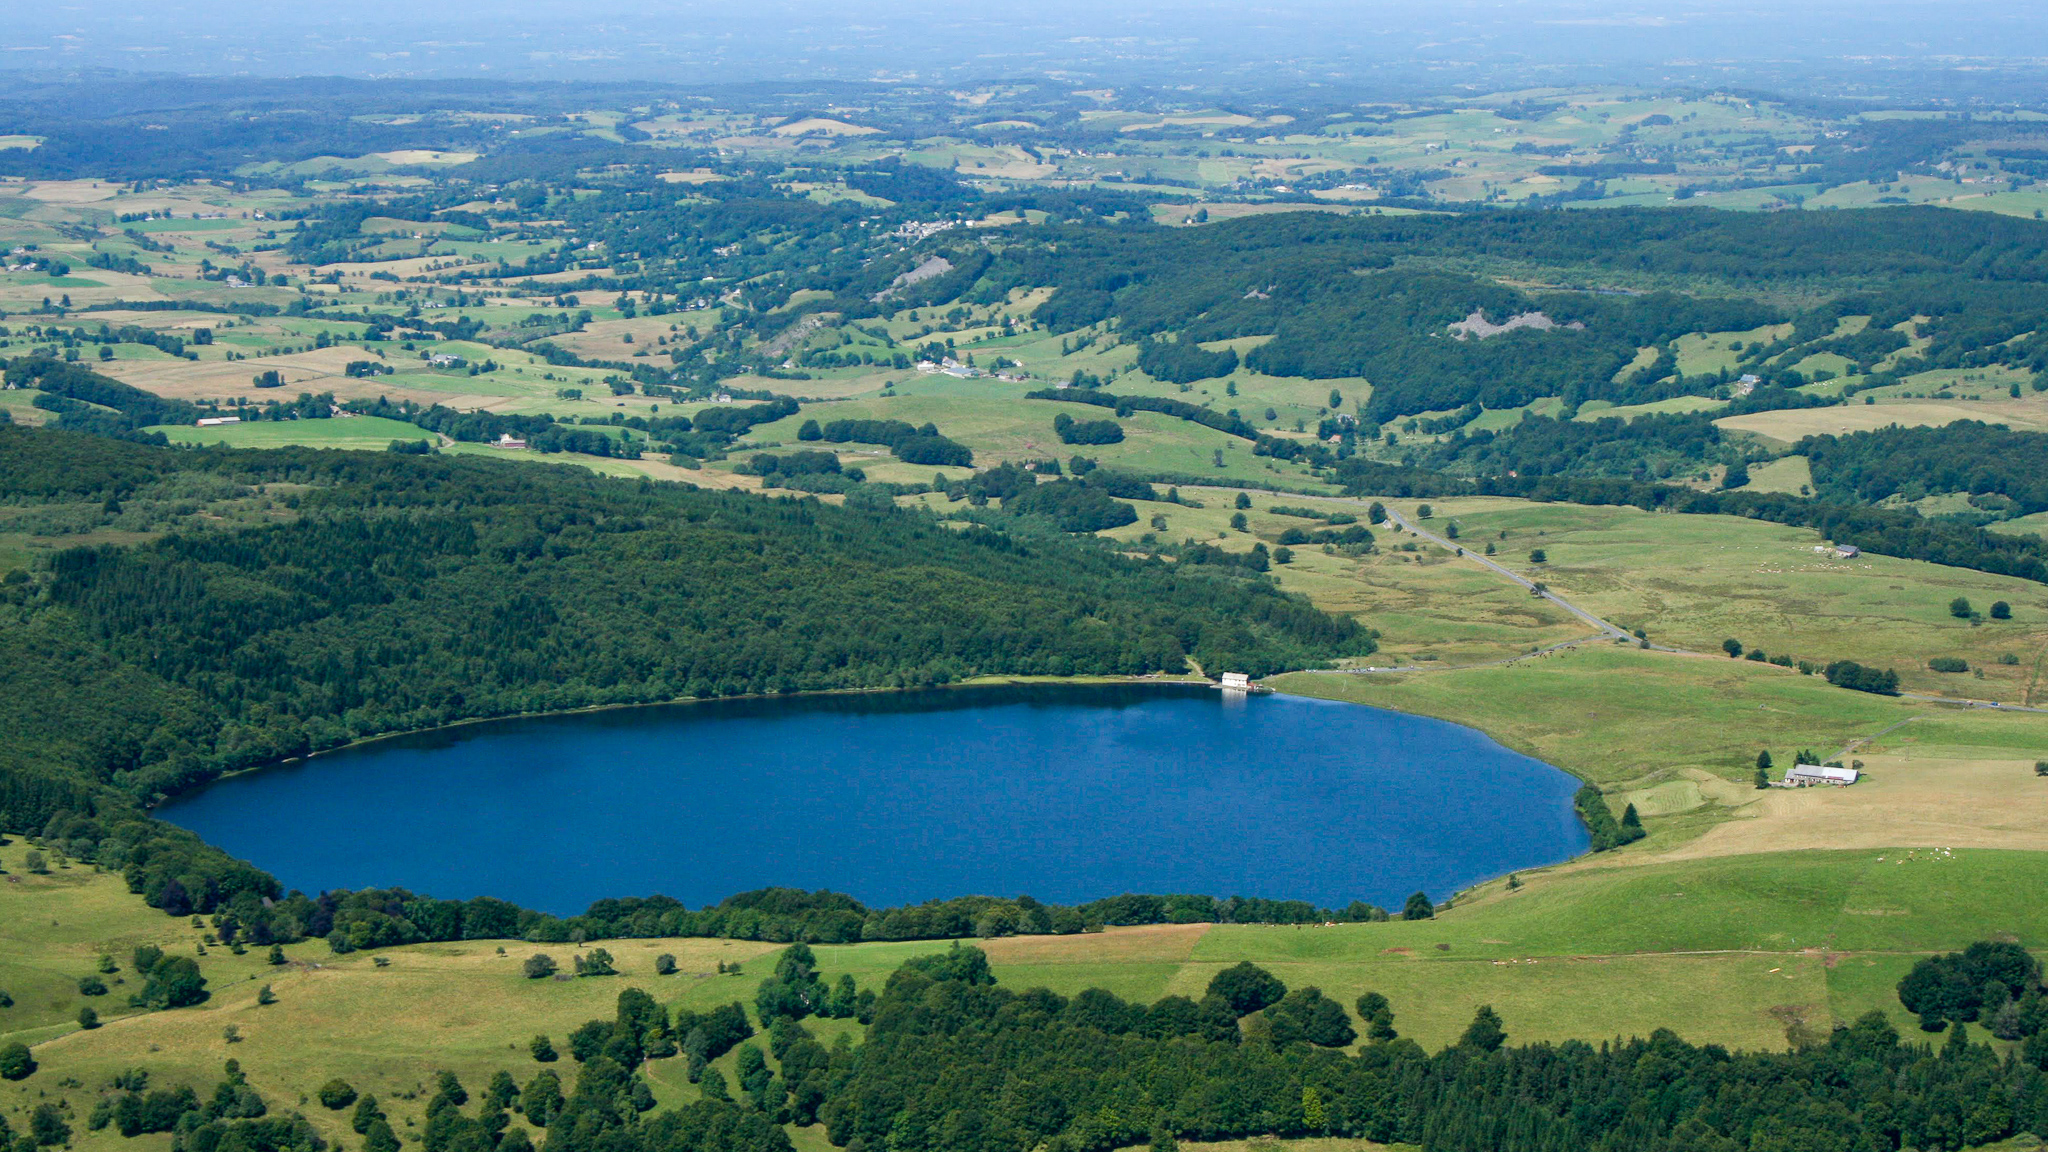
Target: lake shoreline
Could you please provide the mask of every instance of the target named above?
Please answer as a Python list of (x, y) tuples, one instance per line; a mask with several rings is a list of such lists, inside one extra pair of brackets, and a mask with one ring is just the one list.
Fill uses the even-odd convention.
[[(991, 677), (941, 686), (723, 698), (726, 709), (678, 709), (673, 701), (535, 713), (379, 736), (329, 750), (361, 757), (337, 773), (305, 756), (222, 777), (165, 803), (159, 815), (305, 889), (398, 886), (463, 898), (487, 894), (559, 915), (650, 884), (691, 904), (763, 887), (832, 888), (876, 907), (952, 899), (962, 893), (1023, 891), (1054, 902), (1084, 902), (1112, 892), (1273, 892), (1316, 905), (1399, 903), (1414, 891), (1459, 892), (1512, 870), (1554, 866), (1584, 851), (1585, 831), (1568, 801), (1580, 780), (1475, 728), (1440, 718), (1301, 695), (1233, 696), (1191, 677)], [(636, 838), (633, 851), (501, 871), (502, 847), (679, 818), (716, 835)]]
[(305, 764), (316, 759), (385, 742), (510, 721), (601, 714), (636, 709), (664, 708), (732, 701), (798, 700), (1035, 684), (1059, 685), (1164, 684), (1213, 685), (1213, 681), (1194, 675), (1177, 676), (1149, 675), (1141, 676), (984, 676), (943, 684), (909, 687), (873, 687), (813, 690), (790, 693), (750, 693), (713, 697), (680, 697), (667, 700), (591, 705), (566, 709), (554, 709), (465, 718), (423, 728), (403, 729), (356, 738), (341, 744), (292, 757), (227, 771), (172, 793), (163, 794), (142, 805), (143, 811), (154, 815), (159, 808), (202, 791), (216, 783), (287, 766)]

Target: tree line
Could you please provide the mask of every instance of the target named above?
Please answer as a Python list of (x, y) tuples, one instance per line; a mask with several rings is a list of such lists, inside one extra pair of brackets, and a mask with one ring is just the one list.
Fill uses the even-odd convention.
[[(577, 1027), (567, 1045), (574, 1078), (546, 1066), (523, 1086), (501, 1071), (475, 1096), (449, 1072), (434, 1078), (419, 1139), (425, 1152), (531, 1152), (533, 1142), (511, 1114), (544, 1131), (547, 1152), (789, 1152), (787, 1126), (822, 1126), (831, 1144), (857, 1152), (1101, 1152), (1139, 1145), (1168, 1150), (1183, 1141), (1328, 1137), (1412, 1145), (1430, 1152), (1725, 1152), (1812, 1149), (1976, 1148), (2048, 1126), (2048, 1054), (2025, 1042), (2014, 1059), (1975, 1039), (1959, 1015), (1938, 1047), (1905, 1039), (1876, 1011), (1780, 1051), (1745, 1052), (1687, 1042), (1668, 1029), (1613, 1042), (1513, 1043), (1514, 1019), (1481, 1004), (1457, 1040), (1434, 1054), (1399, 1033), (1395, 1002), (1370, 990), (1346, 1006), (1312, 986), (1292, 987), (1251, 962), (1217, 971), (1199, 996), (1170, 995), (1146, 1004), (1093, 988), (1071, 996), (999, 985), (980, 949), (958, 946), (905, 961), (867, 1003), (862, 1043), (823, 1043), (803, 1023), (832, 1001), (809, 948), (786, 949), (756, 996), (759, 1033), (740, 1004), (670, 1013), (638, 987), (619, 993), (616, 1014)], [(276, 1113), (232, 1060), (208, 1097), (186, 1088), (151, 1088), (147, 1072), (123, 1072), (91, 1111), (90, 1126), (134, 1134), (171, 1130), (179, 1152), (318, 1150), (323, 1145), (300, 1113)], [(1900, 999), (1920, 1002), (1944, 986), (1982, 988), (1977, 1013), (2015, 1020), (2040, 1010), (2039, 965), (2015, 945), (1983, 945), (1921, 962), (1899, 986)], [(400, 1148), (381, 1103), (337, 1079), (319, 1091), (321, 1107), (346, 1109), (368, 1152)], [(658, 1112), (646, 1078), (664, 1060), (679, 1060), (703, 1098), (679, 1109)], [(35, 1143), (61, 1143), (71, 1135), (65, 1115), (51, 1106), (33, 1117)], [(545, 1062), (559, 1058), (544, 1035), (530, 1046)], [(708, 1063), (736, 1050), (733, 1078)]]

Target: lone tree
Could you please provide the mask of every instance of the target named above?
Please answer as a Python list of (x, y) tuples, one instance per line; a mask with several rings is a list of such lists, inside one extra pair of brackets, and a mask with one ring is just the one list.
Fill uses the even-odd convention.
[(1967, 598), (1959, 596), (1950, 602), (1949, 611), (1953, 617), (1961, 619), (1969, 619), (1973, 614), (1973, 610)]
[(557, 965), (551, 956), (537, 952), (523, 963), (522, 970), (525, 976), (530, 979), (539, 979), (549, 977), (557, 971)]
[(2008, 602), (2001, 600), (1993, 603), (1990, 608), (1989, 614), (1992, 619), (1999, 620), (2007, 620), (2011, 618), (2011, 609)]
[(674, 975), (678, 969), (676, 958), (671, 954), (662, 954), (655, 959), (655, 972), (660, 975)]
[(386, 1118), (374, 1094), (365, 1094), (358, 1099), (351, 1117), (351, 1128), (359, 1134), (366, 1134), (374, 1123), (385, 1122)]
[(31, 1115), (29, 1138), (32, 1146), (43, 1147), (69, 1144), (72, 1138), (72, 1131), (59, 1108), (55, 1104), (46, 1103), (38, 1106)]
[(288, 962), (282, 946), (274, 943), (270, 948), (268, 954), (268, 963), (274, 966), (284, 965)]
[(1459, 1046), (1476, 1051), (1489, 1053), (1498, 1050), (1506, 1040), (1506, 1034), (1500, 1017), (1490, 1005), (1482, 1005), (1477, 1011), (1473, 1020), (1459, 1041)]
[(1257, 1012), (1279, 1001), (1286, 993), (1285, 985), (1269, 972), (1247, 961), (1218, 972), (1208, 986), (1207, 994), (1220, 997), (1240, 1016)]
[(1434, 905), (1425, 892), (1417, 891), (1407, 898), (1402, 915), (1404, 920), (1421, 920), (1434, 918)]
[(1234, 500), (1234, 508), (1241, 510), (1251, 509), (1252, 505), (1252, 501), (1247, 493), (1240, 491), (1236, 496)]
[(534, 1060), (541, 1063), (551, 1063), (558, 1060), (558, 1054), (552, 1044), (550, 1037), (545, 1034), (538, 1034), (529, 1042), (529, 1051)]
[(29, 1048), (24, 1044), (16, 1042), (0, 1047), (0, 1078), (18, 1081), (26, 1078), (36, 1070), (37, 1064), (32, 1056)]
[(1740, 657), (1745, 648), (1740, 641), (1734, 638), (1728, 638), (1723, 641), (1722, 647), (1730, 658)]

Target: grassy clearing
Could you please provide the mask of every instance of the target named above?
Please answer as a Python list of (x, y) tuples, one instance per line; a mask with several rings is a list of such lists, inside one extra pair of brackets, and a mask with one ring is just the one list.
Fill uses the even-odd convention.
[[(1908, 690), (2018, 703), (2032, 699), (2034, 660), (2048, 644), (2048, 590), (2027, 581), (1871, 554), (1849, 559), (1813, 551), (1824, 542), (1812, 531), (1732, 517), (1653, 514), (1641, 510), (1485, 499), (1436, 501), (1436, 521), (1458, 520), (1470, 545), (1494, 544), (1498, 562), (1546, 583), (1580, 605), (1627, 628), (1643, 627), (1655, 641), (1718, 654), (1725, 639), (1823, 664), (1840, 658), (1896, 669)], [(1998, 599), (2012, 605), (2013, 620), (1972, 622), (1951, 616), (1948, 605), (1960, 595), (1983, 613)], [(1972, 671), (1961, 674), (1932, 673), (1926, 661), (1939, 655), (1964, 658)], [(1536, 549), (1546, 552), (1546, 564), (1530, 562)]]
[(2004, 423), (2021, 430), (2039, 430), (2048, 425), (2048, 402), (2039, 395), (2024, 393), (2020, 400), (2007, 397), (2004, 384), (1983, 390), (1983, 399), (1892, 399), (1908, 385), (1871, 392), (1878, 402), (1832, 407), (1780, 410), (1720, 418), (1715, 423), (1724, 429), (1751, 433), (1788, 446), (1807, 436), (1846, 434), (1892, 426), (1941, 426), (1964, 420)]
[[(1516, 656), (1541, 646), (1586, 635), (1587, 629), (1567, 614), (1473, 564), (1458, 562), (1442, 548), (1423, 545), (1410, 552), (1379, 532), (1381, 551), (1356, 557), (1310, 545), (1295, 546), (1292, 563), (1271, 570), (1282, 587), (1308, 596), (1326, 610), (1353, 614), (1380, 633), (1381, 651), (1370, 659), (1373, 664), (1439, 661), (1458, 664)], [(1237, 493), (1229, 489), (1183, 488), (1183, 497), (1204, 504), (1202, 508), (1138, 501), (1139, 522), (1104, 534), (1117, 539), (1140, 542), (1148, 533), (1165, 543), (1193, 539), (1242, 553), (1263, 540), (1271, 549), (1288, 528), (1317, 529), (1325, 526), (1317, 521), (1271, 512), (1273, 506), (1313, 506), (1363, 516), (1362, 505), (1271, 493), (1253, 494), (1244, 532), (1231, 527)], [(1154, 516), (1165, 517), (1165, 528), (1153, 528)]]
[(1805, 456), (1785, 456), (1750, 469), (1751, 481), (1748, 486), (1750, 490), (1765, 492), (1777, 492), (1803, 496), (1811, 495), (1812, 476), (1809, 462)]
[(357, 417), (346, 419), (283, 421), (253, 421), (240, 424), (204, 427), (166, 426), (149, 430), (164, 432), (174, 443), (197, 444), (218, 444), (241, 448), (271, 448), (295, 445), (324, 448), (370, 450), (386, 449), (392, 441), (438, 440), (435, 436), (409, 423), (377, 417)]
[(1379, 674), (1293, 673), (1271, 681), (1285, 691), (1394, 709), (1470, 724), (1512, 747), (1607, 787), (1645, 787), (1698, 774), (1747, 785), (1757, 751), (1770, 749), (1778, 760), (1803, 747), (1827, 754), (1914, 717), (1913, 723), (1863, 747), (1873, 753), (1913, 749), (1923, 756), (2032, 761), (2028, 748), (2048, 750), (2048, 716), (1960, 709), (1839, 690), (1822, 681), (1743, 661), (1653, 653), (1602, 645), (1550, 654), (1514, 664), (1425, 673)]

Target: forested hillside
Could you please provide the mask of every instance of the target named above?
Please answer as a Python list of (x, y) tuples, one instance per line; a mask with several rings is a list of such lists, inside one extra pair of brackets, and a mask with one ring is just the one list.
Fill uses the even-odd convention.
[[(1007, 237), (994, 254), (947, 238), (851, 279), (832, 307), (854, 311), (905, 262), (943, 251), (976, 278), (955, 277), (952, 295), (925, 289), (932, 302), (994, 300), (1015, 287), (1051, 286), (1057, 290), (1033, 315), (1054, 332), (1114, 321), (1121, 339), (1147, 341), (1138, 366), (1174, 383), (1227, 372), (1235, 359), (1184, 347), (1189, 342), (1267, 335), (1243, 360), (1256, 372), (1312, 378), (1367, 377), (1375, 387), (1364, 415), (1375, 421), (1472, 404), (1508, 409), (1547, 396), (1628, 404), (1712, 391), (1730, 381), (1726, 370), (1688, 377), (1675, 372), (1669, 346), (1681, 335), (1792, 323), (1789, 337), (1744, 349), (1739, 368), (1771, 385), (1810, 382), (1794, 365), (1816, 352), (1845, 356), (1872, 387), (1927, 369), (1999, 364), (2039, 372), (2048, 362), (2048, 231), (2032, 221), (1925, 209), (1758, 214), (1624, 210), (1594, 213), (1500, 213), (1406, 217), (1288, 213), (1184, 230), (1061, 226)], [(1493, 278), (1513, 271), (1520, 279), (1667, 283), (1676, 291), (1566, 291), (1510, 287)], [(1468, 332), (1455, 328), (1475, 312), (1490, 325), (1541, 315), (1513, 330)], [(1910, 320), (1926, 343), (1909, 353), (1898, 326)], [(1837, 334), (1839, 318), (1869, 316), (1861, 331)], [(1653, 364), (1629, 368), (1643, 348), (1664, 350)]]
[(1931, 493), (1967, 493), (1972, 504), (1987, 511), (2024, 515), (2048, 510), (2048, 433), (2017, 431), (1972, 420), (1941, 427), (1891, 428), (1853, 435), (1808, 437), (1793, 446), (1792, 452), (1807, 456), (1817, 488), (1825, 495), (1876, 502), (1895, 496), (1918, 499)]
[[(8, 828), (41, 828), (82, 855), (127, 868), (131, 882), (161, 908), (210, 910), (241, 898), (246, 920), (272, 921), (249, 901), (280, 895), (275, 881), (137, 813), (135, 806), (231, 770), (338, 745), (364, 736), (509, 713), (738, 694), (935, 684), (979, 674), (1128, 674), (1183, 671), (1191, 655), (1206, 667), (1272, 672), (1373, 650), (1366, 631), (1233, 570), (1128, 560), (1092, 542), (1052, 536), (1025, 543), (984, 527), (960, 532), (913, 512), (853, 510), (496, 462), (387, 453), (177, 450), (75, 433), (0, 427), (0, 493), (22, 512), (97, 522), (170, 486), (208, 493), (249, 523), (249, 500), (267, 509), (255, 526), (203, 527), (201, 517), (174, 518), (172, 532), (145, 544), (61, 551), (32, 573), (15, 568), (0, 593), (0, 811)], [(420, 907), (421, 925), (382, 910), (365, 940), (431, 939), (441, 919), (463, 932), (463, 905), (398, 896), (375, 907)], [(275, 931), (295, 937), (318, 919), (308, 905)], [(810, 931), (805, 911), (775, 932)], [(632, 931), (630, 925), (592, 922), (595, 932)]]
[(383, 454), (181, 451), (9, 427), (0, 443), (10, 501), (117, 502), (142, 483), (179, 471), (298, 488), (269, 527), (177, 533), (141, 546), (82, 548), (58, 554), (33, 581), (12, 584), (1, 638), (9, 677), (41, 680), (34, 692), (11, 691), (5, 808), (33, 821), (32, 779), (56, 772), (143, 799), (189, 786), (219, 772), (390, 731), (515, 712), (741, 693), (940, 683), (980, 673), (1125, 674), (1183, 670), (1186, 659), (1262, 673), (1371, 649), (1364, 633), (1260, 582), (1124, 559), (1082, 541), (1017, 542), (995, 531), (954, 532), (916, 514), (864, 512), (475, 461)]

